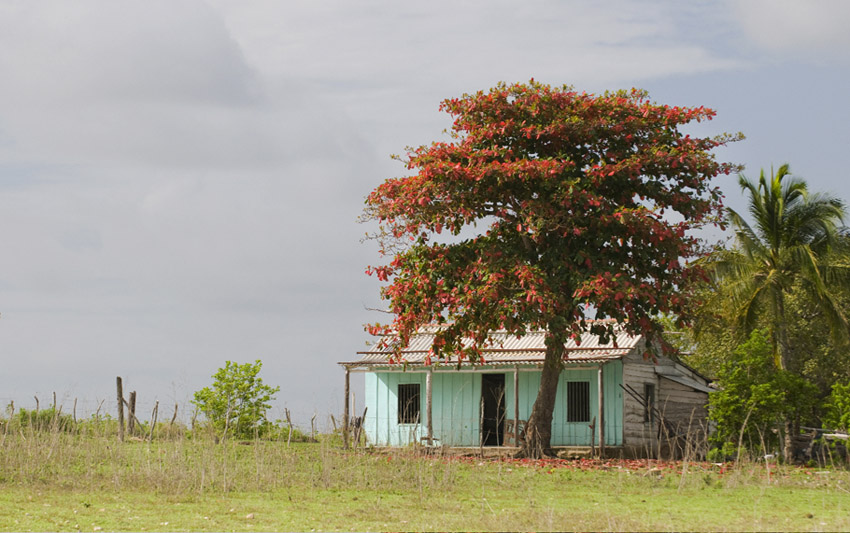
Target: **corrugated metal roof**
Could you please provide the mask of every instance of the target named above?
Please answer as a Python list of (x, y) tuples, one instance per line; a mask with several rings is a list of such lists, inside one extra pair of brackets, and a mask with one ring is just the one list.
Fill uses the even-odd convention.
[[(545, 331), (532, 331), (519, 338), (505, 331), (496, 331), (490, 334), (489, 347), (482, 349), (483, 364), (542, 363), (545, 357)], [(572, 340), (565, 343), (566, 354), (565, 361), (569, 363), (583, 363), (602, 362), (623, 357), (636, 347), (641, 340), (642, 336), (629, 334), (618, 328), (615, 332), (615, 340), (606, 344), (600, 343), (597, 335), (586, 333), (582, 335), (579, 344)], [(423, 364), (429, 353), (438, 327), (430, 326), (423, 329), (411, 338), (409, 346), (402, 350), (402, 361), (411, 364)], [(387, 363), (390, 349), (358, 352), (361, 359), (344, 365), (378, 365)], [(457, 359), (453, 357), (449, 360), (441, 363), (456, 363)], [(471, 340), (467, 339), (462, 343), (466, 346), (471, 345)]]
[(715, 392), (717, 390), (703, 383), (700, 383), (692, 379), (677, 372), (675, 368), (669, 367), (655, 367), (655, 373), (662, 377), (689, 387), (693, 389), (707, 393)]

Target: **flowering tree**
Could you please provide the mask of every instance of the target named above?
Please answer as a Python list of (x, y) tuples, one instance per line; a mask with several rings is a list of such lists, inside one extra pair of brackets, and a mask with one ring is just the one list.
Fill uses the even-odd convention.
[[(368, 331), (393, 347), (396, 361), (416, 330), (425, 324), (444, 324), (436, 335), (428, 362), (454, 356), (481, 364), (490, 331), (501, 329), (520, 336), (533, 329), (545, 329), (547, 347), (540, 388), (527, 425), (524, 455), (537, 456), (549, 452), (552, 416), (566, 341), (588, 330), (605, 342), (613, 335), (614, 324), (585, 320), (589, 316), (614, 319), (626, 331), (656, 340), (660, 328), (653, 318), (665, 313), (683, 317), (689, 281), (703, 274), (687, 261), (696, 255), (699, 242), (689, 231), (716, 220), (721, 207), (719, 191), (708, 183), (712, 177), (735, 170), (733, 166), (716, 162), (710, 150), (736, 138), (693, 138), (678, 131), (681, 125), (714, 117), (712, 109), (673, 107), (651, 103), (643, 91), (633, 90), (596, 95), (576, 92), (568, 86), (555, 88), (532, 81), (527, 84), (506, 85), (443, 102), (440, 108), (454, 117), (450, 140), (408, 150), (405, 162), (412, 175), (386, 180), (367, 197), (364, 217), (380, 222), (379, 243), (389, 263), (367, 268), (367, 272), (388, 283), (381, 291), (395, 317), (392, 323), (367, 325)], [(665, 219), (667, 210), (679, 214)]]

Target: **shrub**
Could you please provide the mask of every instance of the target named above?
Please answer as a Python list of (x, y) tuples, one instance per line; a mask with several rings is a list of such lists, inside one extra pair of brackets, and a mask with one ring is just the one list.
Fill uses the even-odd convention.
[(850, 381), (846, 384), (837, 383), (833, 384), (831, 393), (826, 404), (826, 413), (824, 419), (824, 423), (825, 427), (846, 431), (850, 430)]
[(213, 375), (214, 381), (213, 385), (195, 392), (192, 403), (200, 410), (221, 437), (231, 436), (242, 439), (247, 439), (265, 436), (274, 425), (266, 419), (266, 413), (270, 407), (269, 403), (281, 388), (266, 386), (258, 375), (262, 367), (262, 362), (258, 360), (254, 363), (239, 364), (229, 361)]
[(47, 409), (35, 410), (19, 409), (9, 421), (10, 427), (31, 428), (38, 431), (45, 430), (72, 431), (74, 427), (72, 415), (64, 414), (51, 407)]
[(744, 442), (759, 446), (763, 438), (768, 448), (779, 448), (778, 436), (771, 431), (786, 419), (809, 419), (818, 400), (818, 391), (815, 386), (796, 374), (776, 368), (773, 361), (773, 350), (768, 337), (764, 331), (757, 330), (753, 332), (748, 340), (736, 348), (734, 356), (722, 366), (718, 379), (722, 389), (710, 394), (710, 417), (718, 425), (712, 441), (719, 446), (726, 444), (737, 446), (743, 428)]

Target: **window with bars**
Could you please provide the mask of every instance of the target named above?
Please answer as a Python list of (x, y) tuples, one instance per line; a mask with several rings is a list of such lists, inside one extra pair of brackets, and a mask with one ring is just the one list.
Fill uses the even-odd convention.
[(398, 384), (398, 424), (414, 424), (419, 423), (421, 411), (420, 400), (420, 384)]
[(591, 417), (590, 412), (590, 381), (570, 381), (566, 383), (567, 387), (567, 422), (590, 422)]

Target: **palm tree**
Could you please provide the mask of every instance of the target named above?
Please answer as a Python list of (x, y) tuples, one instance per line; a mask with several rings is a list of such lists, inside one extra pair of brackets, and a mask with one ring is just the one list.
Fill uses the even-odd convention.
[[(836, 283), (847, 286), (850, 279), (850, 269), (847, 262), (839, 259), (848, 255), (836, 253), (844, 247), (843, 224), (845, 205), (841, 200), (829, 195), (810, 193), (804, 180), (792, 177), (787, 163), (769, 178), (761, 171), (758, 183), (748, 180), (743, 174), (739, 176), (739, 183), (749, 202), (748, 210), (753, 222), (752, 226), (736, 211), (727, 208), (727, 219), (734, 232), (734, 246), (717, 254), (710, 263), (723, 296), (731, 307), (730, 314), (739, 333), (747, 336), (754, 328), (767, 326), (773, 343), (775, 367), (784, 370), (794, 369), (794, 349), (789, 339), (786, 306), (788, 295), (797, 291), (823, 314), (836, 340), (848, 338), (848, 320), (829, 287)], [(786, 453), (790, 452), (791, 422), (786, 420)]]

